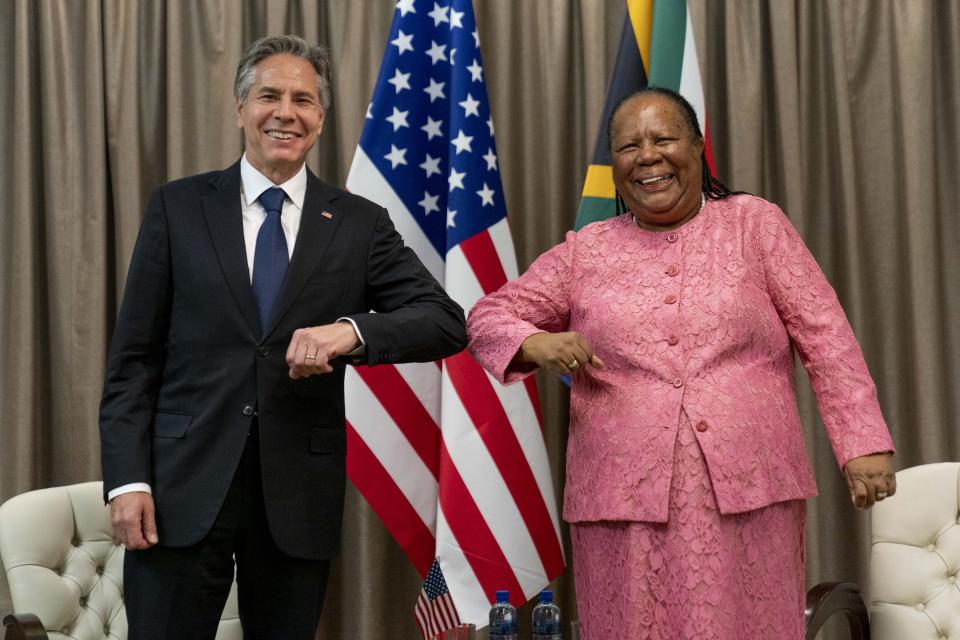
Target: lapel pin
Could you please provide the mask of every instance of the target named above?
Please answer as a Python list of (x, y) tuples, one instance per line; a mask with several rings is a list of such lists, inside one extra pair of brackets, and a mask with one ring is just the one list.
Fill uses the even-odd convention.
[(327, 211), (324, 211), (320, 214), (324, 217), (328, 219), (332, 219), (333, 218), (333, 214)]

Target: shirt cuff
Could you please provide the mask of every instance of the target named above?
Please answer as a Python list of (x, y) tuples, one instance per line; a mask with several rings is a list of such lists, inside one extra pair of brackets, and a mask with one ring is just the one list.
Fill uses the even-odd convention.
[(348, 317), (342, 317), (337, 319), (337, 322), (348, 322), (352, 325), (355, 332), (360, 343), (360, 345), (352, 351), (346, 354), (343, 354), (344, 357), (348, 357), (355, 361), (360, 357), (366, 355), (366, 344), (358, 326), (354, 320)]
[(152, 494), (151, 486), (146, 483), (130, 483), (113, 489), (107, 494), (108, 502), (111, 501), (116, 497), (125, 493), (138, 492), (144, 492), (150, 494)]

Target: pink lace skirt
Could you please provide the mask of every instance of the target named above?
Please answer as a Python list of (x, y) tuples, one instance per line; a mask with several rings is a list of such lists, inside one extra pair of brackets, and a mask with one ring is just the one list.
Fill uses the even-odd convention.
[(804, 635), (804, 544), (805, 502), (797, 501), (782, 502), (742, 514), (720, 515), (702, 454), (688, 419), (684, 416), (680, 427), (675, 454), (668, 523), (624, 522), (585, 522), (572, 524), (574, 574), (583, 640), (801, 640)]

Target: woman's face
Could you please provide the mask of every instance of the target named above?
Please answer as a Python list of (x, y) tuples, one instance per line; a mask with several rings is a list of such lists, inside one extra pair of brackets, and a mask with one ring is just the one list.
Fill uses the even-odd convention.
[(655, 94), (644, 94), (629, 100), (619, 108), (611, 124), (611, 153), (614, 184), (630, 210), (641, 224), (669, 228), (680, 224), (699, 211), (701, 200), (701, 189), (703, 140), (694, 136), (685, 123), (680, 107), (667, 97)]

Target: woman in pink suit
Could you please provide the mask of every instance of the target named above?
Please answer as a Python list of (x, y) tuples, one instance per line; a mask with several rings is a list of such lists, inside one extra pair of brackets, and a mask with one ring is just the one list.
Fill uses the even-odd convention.
[(857, 508), (867, 508), (895, 492), (891, 442), (862, 353), (834, 292), (799, 236), (777, 205), (749, 195), (732, 193), (710, 176), (703, 157), (704, 142), (693, 109), (680, 95), (664, 89), (647, 89), (624, 100), (612, 114), (609, 127), (614, 180), (623, 214), (567, 234), (565, 241), (539, 257), (524, 275), (477, 303), (469, 316), (470, 347), (477, 360), (502, 382), (516, 382), (541, 367), (573, 375), (563, 518), (571, 524), (574, 573), (584, 639), (797, 639), (803, 638), (805, 500), (816, 493), (796, 406), (792, 347), (796, 348), (811, 379), (829, 437)]

